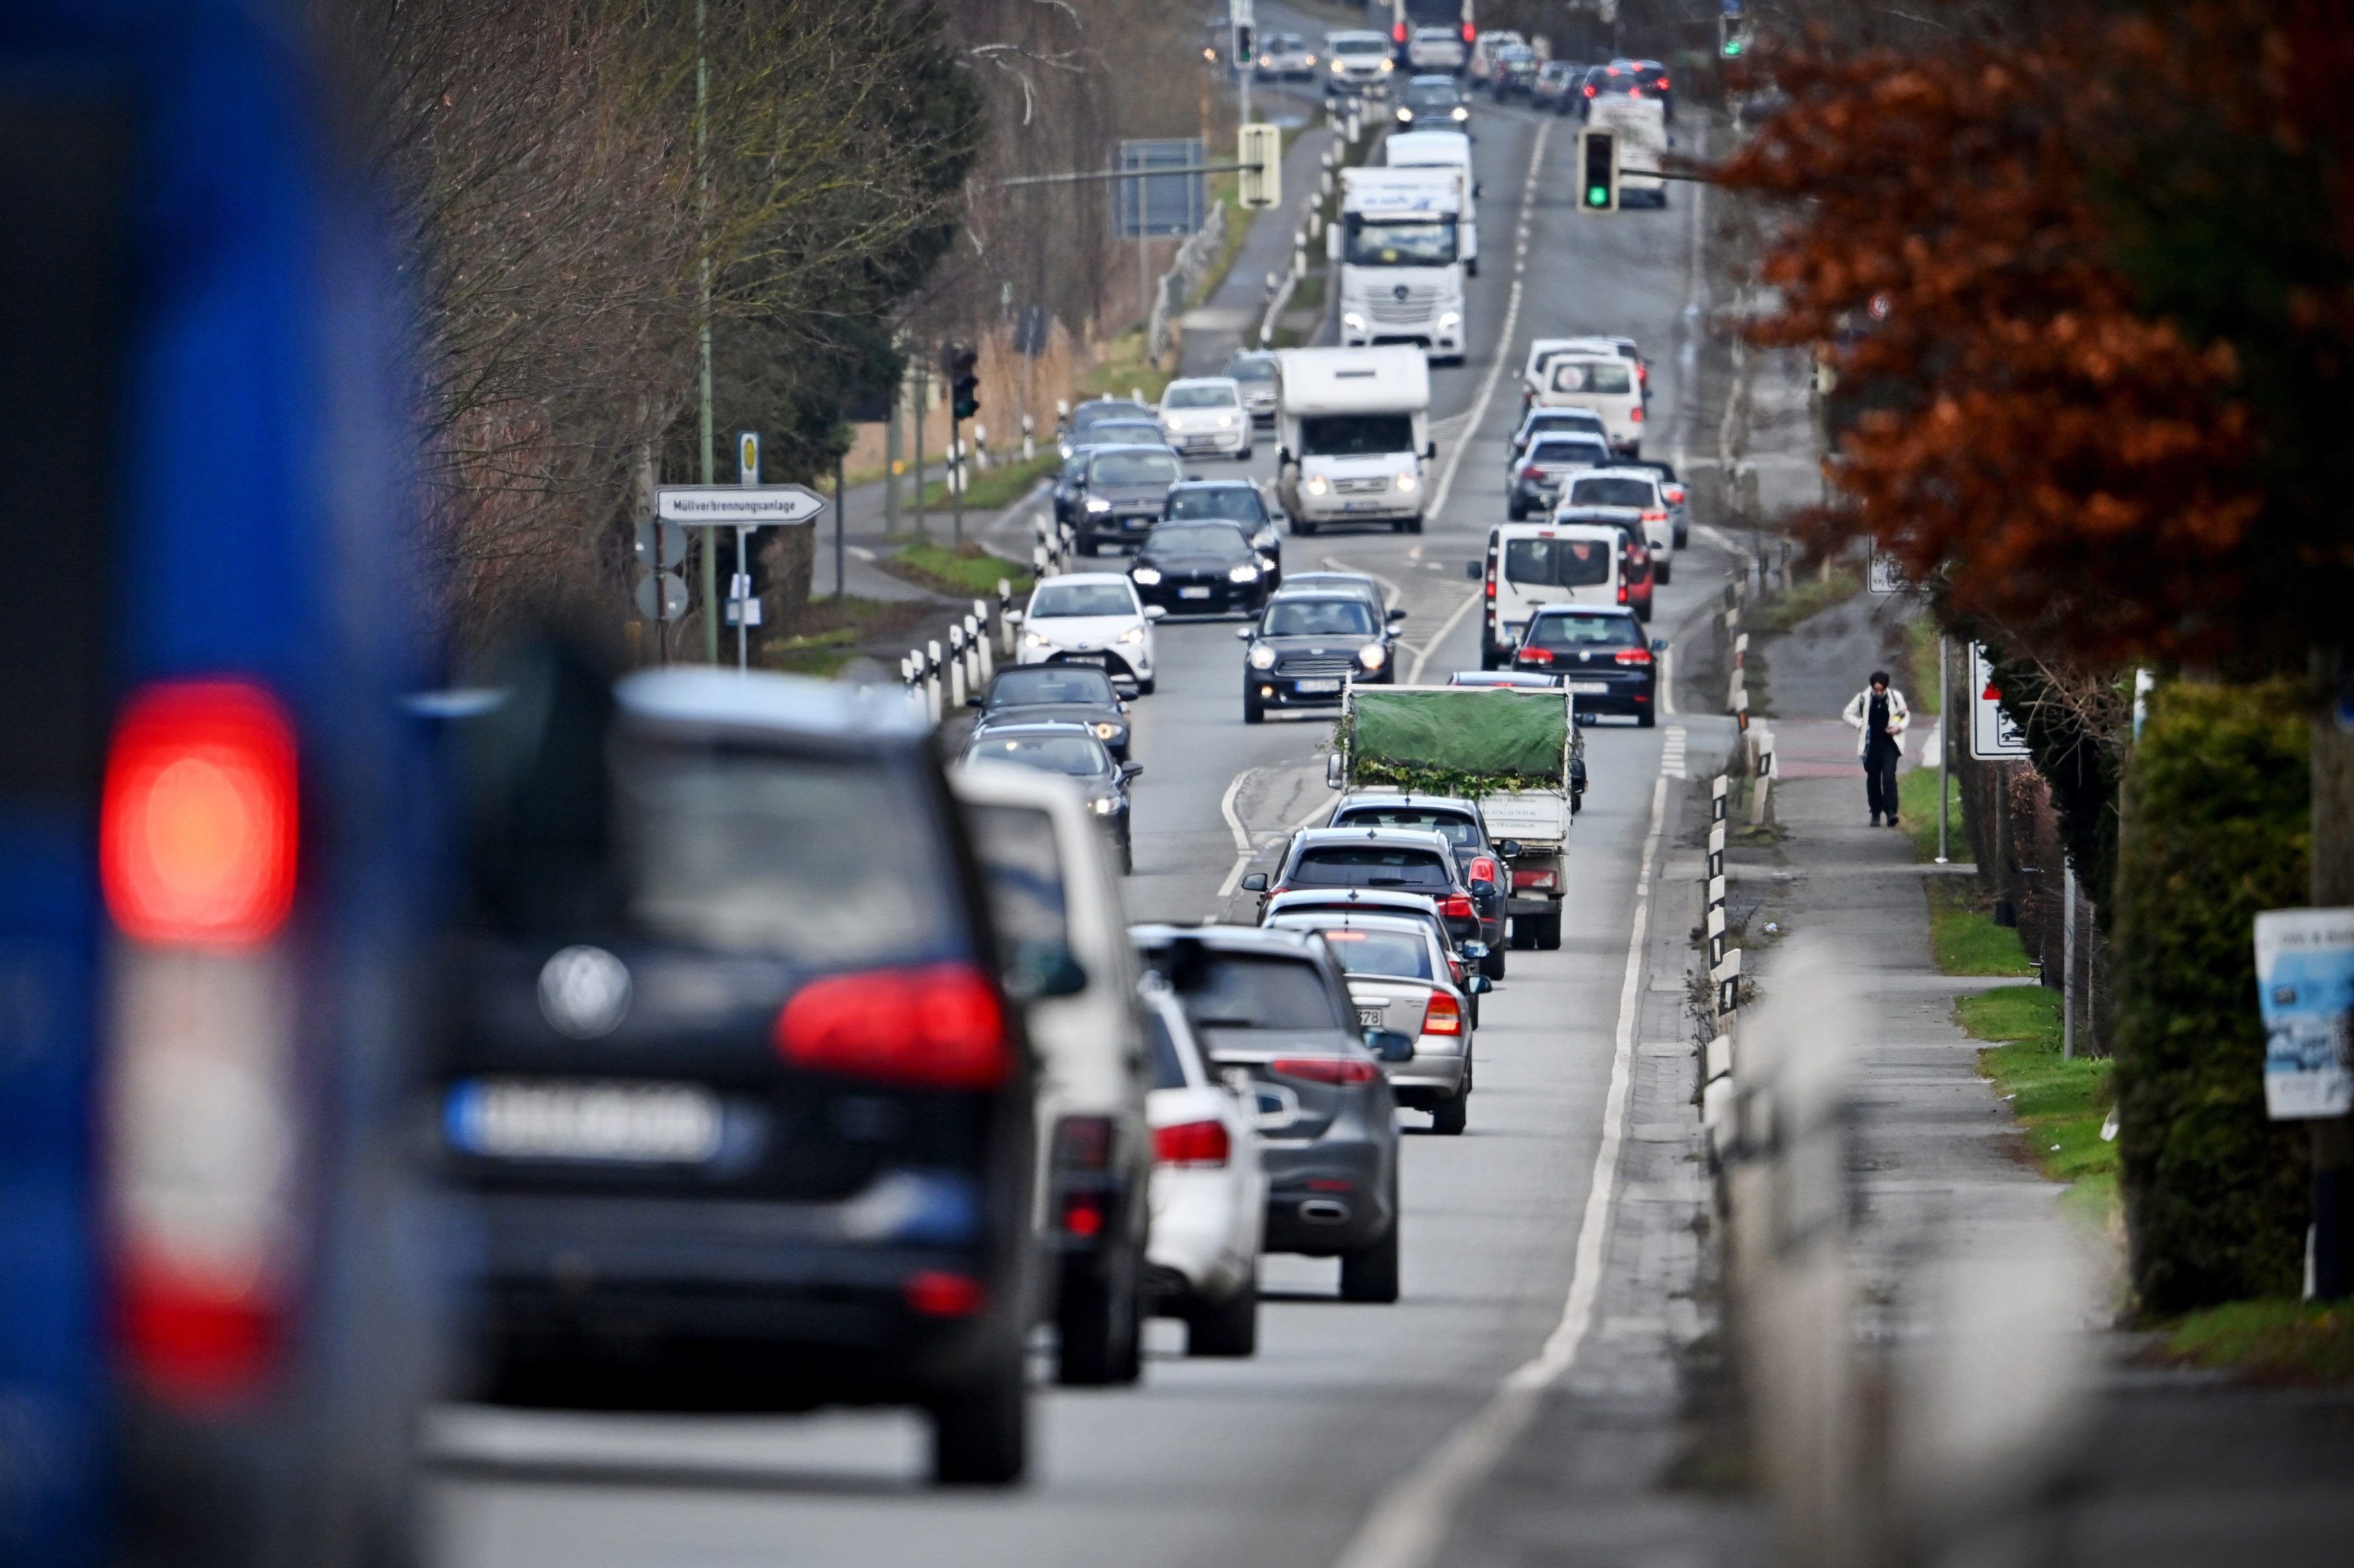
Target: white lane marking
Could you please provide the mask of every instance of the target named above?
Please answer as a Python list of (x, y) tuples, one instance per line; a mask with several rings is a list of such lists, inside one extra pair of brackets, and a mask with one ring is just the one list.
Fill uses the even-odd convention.
[(1420, 683), (1424, 668), (1428, 659), (1454, 629), (1466, 613), (1481, 601), (1482, 595), (1476, 592), (1466, 597), (1431, 635), (1427, 641), (1417, 654), (1408, 672), (1407, 684)]
[(1396, 583), (1362, 566), (1354, 566), (1338, 557), (1327, 556), (1320, 558), (1320, 564), (1327, 569), (1366, 576), (1382, 587), (1389, 596), (1390, 604), (1394, 605), (1402, 599), (1402, 590)]
[(1251, 859), (1250, 854), (1246, 852), (1238, 856), (1217, 890), (1215, 896), (1222, 902), (1232, 897)]
[(1655, 779), (1649, 828), (1643, 847), (1602, 1133), (1576, 1244), (1573, 1278), (1561, 1318), (1537, 1355), (1509, 1372), (1483, 1407), (1454, 1430), (1418, 1467), (1392, 1484), (1337, 1561), (1334, 1568), (1426, 1568), (1442, 1548), (1449, 1520), (1464, 1499), (1493, 1469), (1536, 1414), (1541, 1395), (1572, 1369), (1593, 1321), (1626, 1122), (1654, 862), (1663, 825), (1668, 780), (1663, 773)]
[(1238, 853), (1247, 857), (1251, 851), (1251, 841), (1235, 806), (1240, 789), (1257, 769), (1246, 768), (1236, 775), (1223, 794), (1220, 804), (1221, 812), (1229, 827)]

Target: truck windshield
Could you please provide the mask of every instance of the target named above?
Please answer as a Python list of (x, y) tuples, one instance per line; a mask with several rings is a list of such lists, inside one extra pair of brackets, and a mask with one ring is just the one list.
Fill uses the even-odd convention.
[(1363, 266), (1447, 266), (1458, 260), (1456, 219), (1450, 218), (1405, 222), (1374, 222), (1352, 216), (1348, 220), (1343, 258), (1345, 264)]
[(1300, 450), (1303, 456), (1364, 457), (1412, 452), (1415, 449), (1412, 417), (1406, 413), (1341, 415), (1302, 418), (1300, 424)]
[(1517, 585), (1574, 588), (1606, 584), (1610, 574), (1611, 546), (1599, 540), (1527, 538), (1508, 541), (1504, 553), (1504, 571), (1508, 579)]

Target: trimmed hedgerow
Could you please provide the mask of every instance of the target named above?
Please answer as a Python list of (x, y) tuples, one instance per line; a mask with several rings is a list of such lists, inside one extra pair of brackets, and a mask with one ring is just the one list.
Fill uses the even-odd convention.
[(2121, 1165), (2135, 1292), (2142, 1310), (2167, 1316), (2235, 1298), (2295, 1293), (2301, 1275), (2309, 1161), (2303, 1128), (2266, 1121), (2261, 1079), (2264, 1036), (2255, 996), (2251, 922), (2258, 911), (2306, 903), (2309, 836), (2307, 728), (2295, 691), (2285, 684), (2228, 686), (2184, 683), (2158, 692), (2127, 767), (2117, 873), (2114, 960), (2119, 998), (2115, 1049)]

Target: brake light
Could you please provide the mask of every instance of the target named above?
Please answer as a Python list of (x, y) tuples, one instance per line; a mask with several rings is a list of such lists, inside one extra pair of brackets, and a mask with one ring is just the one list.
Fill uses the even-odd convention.
[(1522, 478), (1529, 480), (1540, 480), (1544, 477), (1543, 469), (1532, 464), (1524, 468), (1522, 472)]
[(903, 1286), (903, 1296), (911, 1310), (928, 1317), (966, 1317), (978, 1312), (985, 1303), (986, 1292), (981, 1282), (962, 1274), (936, 1270), (921, 1270), (908, 1277)]
[(1460, 1036), (1463, 1027), (1463, 1019), (1460, 1008), (1452, 996), (1440, 991), (1430, 993), (1420, 1032), (1427, 1035)]
[(1670, 79), (1663, 74), (1657, 79), (1655, 86), (1657, 90), (1664, 92), (1670, 90)]
[(1269, 1063), (1269, 1070), (1278, 1075), (1305, 1081), (1341, 1086), (1352, 1086), (1372, 1082), (1379, 1074), (1374, 1063), (1356, 1057), (1329, 1057), (1278, 1058)]
[(1515, 660), (1516, 663), (1549, 666), (1553, 662), (1553, 652), (1543, 648), (1532, 646), (1519, 650)]
[(1684, 487), (1680, 484), (1670, 484), (1663, 487), (1662, 494), (1671, 505), (1683, 503), (1687, 498), (1687, 493)]
[(1469, 918), (1475, 916), (1476, 911), (1469, 895), (1456, 895), (1446, 898), (1440, 905), (1442, 914), (1451, 918)]
[(1515, 889), (1527, 888), (1550, 888), (1556, 885), (1557, 874), (1553, 870), (1516, 870), (1513, 874), (1513, 885)]
[(1475, 28), (1473, 24), (1467, 22), (1462, 25), (1461, 31), (1464, 43), (1468, 46), (1471, 45), (1475, 40)]
[(1407, 28), (1404, 21), (1394, 24), (1393, 35), (1394, 42), (1401, 46), (1405, 45), (1407, 40)]
[(1618, 587), (1617, 594), (1617, 601), (1621, 604), (1628, 603), (1629, 592), (1628, 587), (1623, 580)]
[(1647, 522), (1665, 522), (1669, 515), (1668, 511), (1663, 510), (1645, 510), (1640, 513), (1641, 520)]
[(1204, 1120), (1155, 1128), (1153, 1138), (1155, 1160), (1158, 1164), (1180, 1167), (1206, 1168), (1225, 1166), (1230, 1156), (1230, 1139), (1225, 1125), (1215, 1120)]
[(1105, 1223), (1103, 1195), (1098, 1192), (1088, 1191), (1066, 1193), (1063, 1209), (1062, 1228), (1067, 1234), (1083, 1239), (1091, 1239), (1102, 1232)]
[(779, 1011), (772, 1035), (779, 1056), (793, 1066), (935, 1089), (988, 1089), (1006, 1082), (1013, 1066), (996, 992), (979, 971), (966, 964), (947, 964), (832, 975), (807, 984)]
[(177, 683), (150, 688), (129, 704), (113, 739), (105, 776), (100, 836), (101, 874), (108, 908), (122, 934), (141, 941), (242, 947), (262, 942), (275, 933), (290, 911), (295, 885), (298, 831), (295, 751), (291, 723), (275, 700), (256, 685), (232, 680)]
[(1630, 422), (1639, 424), (1644, 421), (1644, 409), (1638, 405), (1630, 409), (1629, 414)]
[(1591, 98), (1596, 96), (1596, 88), (1590, 84), (1584, 87), (1582, 90), (1585, 96)]
[(1652, 656), (1649, 648), (1636, 647), (1617, 650), (1614, 655), (1614, 662), (1618, 664), (1638, 666), (1651, 664)]
[(1469, 874), (1471, 881), (1485, 880), (1491, 882), (1498, 880), (1498, 867), (1495, 859), (1483, 855), (1474, 857), (1470, 863)]

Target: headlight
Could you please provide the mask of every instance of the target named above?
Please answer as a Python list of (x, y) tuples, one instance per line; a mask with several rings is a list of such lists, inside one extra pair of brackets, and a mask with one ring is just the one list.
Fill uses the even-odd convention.
[(1411, 109), (1402, 106), (1396, 111), (1396, 118), (1403, 122), (1411, 122), (1414, 118), (1414, 113)]
[(1024, 633), (1023, 641), (1024, 645), (1033, 648), (1047, 648), (1053, 646), (1052, 641), (1046, 636), (1033, 631)]
[(1100, 498), (1089, 498), (1086, 503), (1086, 510), (1092, 514), (1108, 513), (1111, 509), (1111, 503)]
[(1329, 491), (1329, 482), (1323, 475), (1310, 475), (1304, 481), (1304, 488), (1309, 494), (1321, 496)]
[(1394, 71), (1394, 60), (1384, 57), (1379, 63), (1379, 69), (1384, 72)]
[(1342, 70), (1342, 62), (1337, 58), (1330, 62), (1329, 69), (1335, 73)]
[(1216, 416), (1216, 427), (1222, 429), (1233, 428), (1234, 420), (1234, 416), (1223, 413)]
[(1399, 493), (1411, 493), (1416, 489), (1416, 478), (1412, 472), (1405, 472), (1395, 477), (1394, 487)]
[(1145, 640), (1145, 629), (1140, 626), (1134, 626), (1121, 632), (1118, 640), (1120, 644), (1133, 646), (1141, 645)]
[(1451, 117), (1458, 121), (1468, 121), (1468, 107), (1458, 105), (1450, 110)]
[(1126, 808), (1126, 802), (1117, 796), (1097, 798), (1089, 802), (1095, 813), (1102, 815), (1115, 814)]
[(1162, 575), (1157, 568), (1140, 565), (1131, 568), (1130, 574), (1133, 581), (1140, 585), (1148, 586), (1158, 585), (1162, 579)]
[(1098, 721), (1091, 726), (1099, 739), (1108, 742), (1117, 738), (1120, 733), (1120, 726), (1108, 721)]
[(1247, 583), (1255, 580), (1259, 575), (1259, 567), (1254, 563), (1243, 563), (1235, 566), (1230, 569), (1227, 575), (1229, 581), (1235, 583)]
[(1251, 667), (1260, 670), (1271, 669), (1276, 662), (1276, 654), (1271, 648), (1261, 644), (1253, 646), (1247, 656), (1247, 662)]
[(1385, 662), (1385, 651), (1380, 643), (1369, 643), (1360, 650), (1357, 658), (1363, 668), (1369, 671), (1378, 671)]
[(1342, 314), (1341, 319), (1344, 328), (1353, 331), (1362, 332), (1366, 330), (1367, 324), (1365, 318), (1357, 313), (1349, 312)]
[(1443, 332), (1459, 325), (1461, 318), (1458, 312), (1445, 312), (1437, 319), (1437, 327)]

